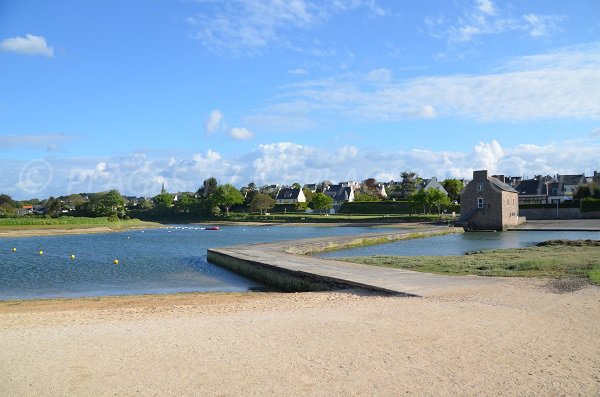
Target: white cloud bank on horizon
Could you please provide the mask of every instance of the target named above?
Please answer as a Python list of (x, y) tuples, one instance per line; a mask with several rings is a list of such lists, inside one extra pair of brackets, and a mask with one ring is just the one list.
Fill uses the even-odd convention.
[(513, 147), (503, 147), (496, 139), (489, 142), (481, 142), (467, 152), (432, 151), (419, 149), (392, 152), (364, 151), (352, 146), (323, 149), (286, 142), (259, 145), (255, 150), (234, 158), (227, 158), (215, 151), (211, 150), (184, 158), (151, 158), (143, 152), (133, 153), (124, 157), (93, 159), (39, 159), (28, 163), (0, 160), (0, 173), (7, 176), (0, 184), (0, 193), (7, 193), (17, 199), (38, 198), (74, 193), (103, 191), (116, 188), (126, 195), (154, 196), (160, 192), (162, 182), (166, 182), (169, 191), (196, 191), (204, 179), (214, 175), (220, 183), (230, 183), (240, 187), (252, 181), (259, 185), (270, 184), (314, 183), (327, 179), (335, 182), (345, 180), (363, 180), (372, 176), (380, 181), (399, 180), (401, 171), (412, 170), (424, 177), (452, 178), (470, 178), (474, 169), (486, 169), (493, 173), (532, 177), (537, 174), (592, 174), (594, 170), (600, 170), (600, 142), (593, 140), (568, 141), (543, 145), (523, 144)]
[(53, 57), (54, 53), (53, 47), (49, 47), (44, 37), (30, 34), (26, 34), (25, 37), (18, 36), (0, 41), (0, 51), (26, 55), (40, 55), (48, 57)]

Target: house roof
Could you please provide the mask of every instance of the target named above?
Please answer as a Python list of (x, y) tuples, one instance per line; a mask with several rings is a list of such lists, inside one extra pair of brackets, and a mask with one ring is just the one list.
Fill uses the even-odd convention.
[(330, 187), (322, 193), (330, 197), (335, 201), (341, 202), (343, 201), (347, 201), (350, 199), (351, 189), (350, 187), (344, 187), (341, 185), (335, 185)]
[(285, 188), (281, 188), (278, 193), (276, 199), (277, 200), (289, 200), (298, 199), (301, 189)]
[(577, 185), (581, 183), (585, 183), (585, 176), (584, 174), (580, 174), (578, 175), (557, 175), (557, 178), (558, 182), (563, 184), (564, 185)]
[(547, 195), (547, 186), (543, 179), (530, 179), (528, 180), (523, 180), (519, 182), (516, 188), (520, 195)]
[(487, 179), (495, 186), (500, 189), (504, 191), (518, 193), (517, 190), (516, 190), (509, 185), (501, 181), (494, 177), (488, 177)]

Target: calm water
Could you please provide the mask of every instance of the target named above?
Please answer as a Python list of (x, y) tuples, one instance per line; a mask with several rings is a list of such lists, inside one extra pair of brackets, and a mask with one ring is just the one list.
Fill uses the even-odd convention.
[(596, 240), (600, 239), (600, 232), (542, 231), (509, 231), (511, 232), (493, 233), (486, 232), (480, 233), (473, 233), (453, 234), (422, 239), (408, 240), (374, 246), (369, 246), (320, 254), (319, 256), (325, 258), (355, 256), (388, 255), (417, 256), (427, 256), (462, 255), (468, 252), (491, 249), (516, 248), (531, 246), (538, 242), (554, 239), (592, 239)]
[[(166, 229), (154, 229), (116, 233), (80, 235), (0, 239), (0, 300), (19, 299), (162, 293), (201, 291), (245, 291), (263, 286), (211, 264), (206, 261), (206, 250), (211, 248), (239, 244), (372, 232), (377, 229), (362, 227), (245, 227), (239, 226), (223, 227), (221, 231), (201, 231), (183, 225)], [(114, 259), (118, 259), (119, 265), (113, 265)], [(71, 254), (76, 256), (75, 260), (70, 259)], [(41, 249), (44, 255), (38, 255)]]

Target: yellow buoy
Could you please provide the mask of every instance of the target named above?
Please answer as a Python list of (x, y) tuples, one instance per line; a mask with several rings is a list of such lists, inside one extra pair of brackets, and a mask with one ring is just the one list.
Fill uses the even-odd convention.
[(43, 251), (41, 249), (39, 252), (39, 255), (43, 255)]
[(118, 259), (116, 259), (112, 262), (116, 265), (120, 264), (119, 263)]
[(15, 252), (18, 250), (15, 248), (13, 248), (12, 251)]
[(73, 254), (70, 256), (71, 260), (74, 260), (75, 259), (75, 255)]

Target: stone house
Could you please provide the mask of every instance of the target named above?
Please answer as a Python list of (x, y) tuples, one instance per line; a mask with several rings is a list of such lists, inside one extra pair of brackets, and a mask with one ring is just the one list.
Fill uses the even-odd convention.
[(517, 225), (524, 222), (525, 218), (519, 217), (519, 202), (518, 193), (515, 189), (503, 182), (493, 177), (488, 177), (487, 170), (473, 171), (473, 180), (469, 182), (461, 192), (461, 222), (466, 231), (483, 230), (490, 230), (505, 231), (508, 227)]

